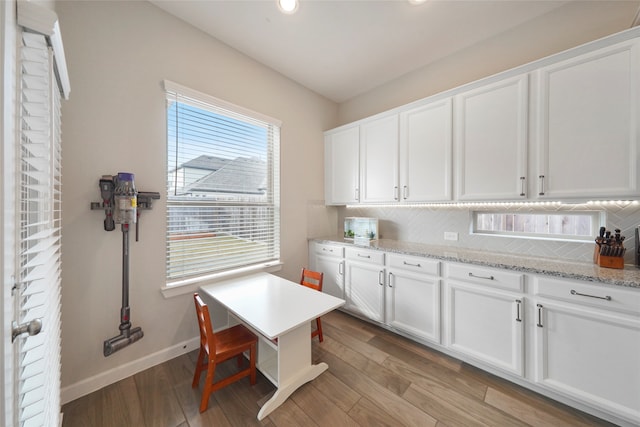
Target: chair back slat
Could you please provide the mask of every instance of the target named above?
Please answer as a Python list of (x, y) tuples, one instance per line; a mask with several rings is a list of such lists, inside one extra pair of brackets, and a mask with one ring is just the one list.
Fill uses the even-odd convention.
[(323, 276), (323, 272), (316, 272), (302, 267), (302, 272), (300, 282), (301, 286), (302, 285), (321, 292), (322, 290)]
[(194, 293), (194, 298), (200, 333), (200, 340), (201, 344), (207, 351), (211, 355), (215, 355), (215, 350), (216, 342), (211, 321), (208, 307), (201, 298), (198, 293)]

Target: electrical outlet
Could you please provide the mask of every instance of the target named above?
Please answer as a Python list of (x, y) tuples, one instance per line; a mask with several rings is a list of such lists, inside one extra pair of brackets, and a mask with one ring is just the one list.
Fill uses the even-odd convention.
[(444, 239), (446, 240), (457, 241), (458, 239), (458, 233), (456, 232), (444, 232)]

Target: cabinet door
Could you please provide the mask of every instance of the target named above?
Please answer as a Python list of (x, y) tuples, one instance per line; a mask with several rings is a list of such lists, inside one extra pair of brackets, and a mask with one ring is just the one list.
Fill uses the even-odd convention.
[(507, 293), (487, 289), (481, 286), (448, 281), (446, 287), (446, 340), (449, 348), (506, 371), (518, 375), (523, 375), (523, 312), (522, 299)]
[(359, 194), (359, 127), (355, 126), (350, 128), (325, 134), (325, 204), (338, 205), (358, 202)]
[(441, 101), (433, 102), (423, 106), (401, 113), (400, 118), (400, 196), (402, 201), (410, 202), (433, 201), (448, 201), (452, 199), (452, 106), (451, 97)]
[(456, 162), (457, 199), (462, 200), (480, 200), (517, 199), (526, 197), (526, 159), (528, 127), (528, 75), (523, 75), (481, 87), (455, 96)]
[(399, 196), (398, 181), (398, 114), (389, 116), (361, 124), (360, 154), (361, 180), (361, 202), (390, 202), (397, 201)]
[(618, 44), (537, 70), (538, 102), (537, 141), (538, 147), (537, 194), (541, 197), (590, 197), (637, 196), (639, 192), (637, 164), (639, 159), (638, 147), (640, 136), (638, 125), (640, 110), (640, 62), (639, 41)]
[(535, 344), (536, 348), (535, 381), (545, 387), (580, 400), (586, 404), (606, 409), (632, 420), (636, 423), (640, 423), (640, 319), (632, 316), (615, 315), (606, 311), (569, 304), (538, 300), (535, 308), (537, 309)]
[(376, 265), (354, 262), (346, 260), (346, 266), (345, 307), (346, 309), (362, 315), (378, 322), (384, 322), (384, 267)]
[(390, 326), (425, 340), (440, 344), (440, 280), (430, 276), (414, 274), (400, 270), (394, 269), (388, 273), (387, 289), (385, 297), (386, 305), (386, 323)]
[(338, 298), (344, 299), (344, 285), (343, 274), (344, 262), (342, 258), (330, 256), (316, 255), (315, 266), (316, 271), (323, 272), (323, 292)]

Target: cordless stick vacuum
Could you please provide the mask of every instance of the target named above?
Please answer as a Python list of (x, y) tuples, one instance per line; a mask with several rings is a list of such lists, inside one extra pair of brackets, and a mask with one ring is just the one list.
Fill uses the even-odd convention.
[(140, 209), (151, 209), (151, 199), (159, 199), (159, 193), (151, 192), (137, 192), (133, 183), (134, 174), (121, 172), (114, 176), (103, 176), (100, 180), (102, 203), (91, 203), (91, 210), (105, 210), (104, 230), (109, 231), (115, 230), (115, 224), (121, 224), (122, 237), (122, 304), (120, 315), (119, 335), (104, 341), (103, 352), (105, 357), (141, 339), (145, 335), (140, 327), (132, 328), (130, 318), (129, 295), (129, 233), (131, 224), (136, 224), (136, 242), (138, 238), (138, 218), (140, 214)]

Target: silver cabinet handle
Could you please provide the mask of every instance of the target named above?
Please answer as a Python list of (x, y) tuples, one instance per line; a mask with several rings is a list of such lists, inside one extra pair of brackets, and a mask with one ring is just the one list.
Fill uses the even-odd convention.
[(357, 255), (358, 257), (370, 259), (372, 257), (369, 255), (363, 255), (359, 253), (357, 253)]
[(359, 201), (359, 188), (356, 188), (355, 191), (355, 200), (358, 201)]
[(521, 187), (521, 191), (520, 196), (523, 197), (526, 195), (525, 190), (525, 178), (523, 175), (521, 178), (520, 176)]
[(545, 189), (544, 185), (545, 179), (545, 175), (539, 175), (540, 183), (541, 186), (540, 189), (539, 195), (545, 195)]
[(339, 265), (339, 274), (342, 275), (344, 274), (344, 262), (340, 262)]
[(468, 273), (469, 277), (470, 277), (482, 279), (489, 280), (495, 280), (494, 276), (480, 276), (473, 274), (475, 273), (470, 272)]
[(392, 284), (392, 279), (393, 275), (392, 272), (389, 272), (389, 278), (388, 287), (392, 288), (393, 287)]
[(394, 186), (394, 193), (393, 191), (394, 197), (393, 195), (394, 200), (399, 200), (398, 186)]
[(406, 200), (408, 197), (408, 187), (409, 186), (405, 185), (403, 187), (403, 198)]
[(521, 305), (522, 301), (518, 299), (516, 301), (515, 299), (517, 311), (516, 319), (514, 319), (518, 322), (520, 322), (522, 321), (521, 314)]
[(537, 319), (538, 317), (536, 326), (542, 328), (543, 326), (541, 321), (542, 319), (542, 310), (543, 306), (541, 304), (537, 304), (537, 306), (538, 314)]
[(417, 267), (421, 267), (421, 264), (419, 263), (415, 264), (409, 263), (405, 261), (403, 261), (403, 264), (407, 266)]
[(332, 253), (333, 251), (333, 249), (322, 248), (323, 251), (327, 252), (327, 251)]
[(379, 284), (380, 286), (384, 286), (384, 271), (382, 270), (380, 271), (379, 272)]
[(580, 293), (572, 289), (571, 292), (570, 290), (571, 295), (585, 296), (586, 297), (601, 299), (609, 301), (613, 300), (612, 299), (612, 297), (607, 295), (603, 297), (602, 296), (598, 296)]

